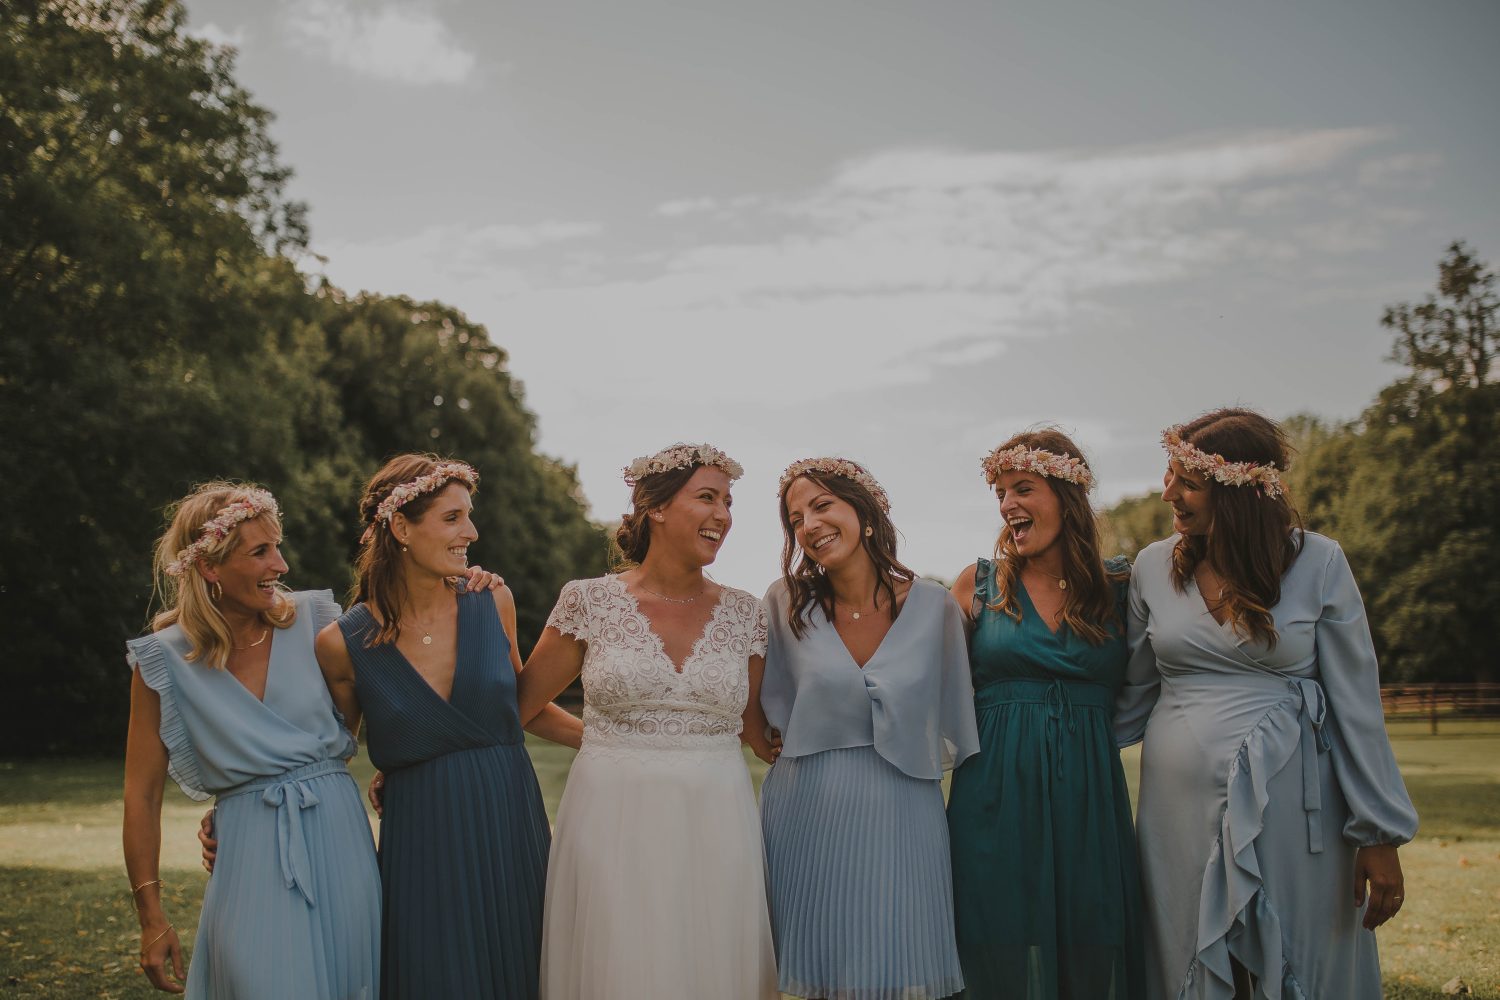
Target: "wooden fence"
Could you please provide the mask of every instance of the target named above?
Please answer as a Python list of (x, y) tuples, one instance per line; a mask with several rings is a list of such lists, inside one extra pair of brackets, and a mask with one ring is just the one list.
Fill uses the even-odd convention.
[(1463, 720), (1492, 720), (1500, 718), (1500, 683), (1488, 682), (1457, 683), (1387, 684), (1380, 687), (1386, 721), (1405, 720), (1427, 721), (1432, 734), (1438, 733), (1440, 722), (1453, 722)]

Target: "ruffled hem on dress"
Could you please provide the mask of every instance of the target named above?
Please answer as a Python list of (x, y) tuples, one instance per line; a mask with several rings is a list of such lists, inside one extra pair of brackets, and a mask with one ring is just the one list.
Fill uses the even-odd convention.
[(159, 696), (159, 734), (168, 754), (168, 773), (188, 797), (196, 801), (205, 801), (212, 796), (204, 789), (199, 764), (186, 725), (177, 706), (169, 669), (161, 649), (161, 641), (158, 635), (150, 635), (127, 642), (129, 652), (127, 659), (133, 667), (139, 668), (143, 681)]
[[(1263, 829), (1270, 780), (1290, 764), (1302, 745), (1304, 693), (1293, 682), (1293, 696), (1271, 707), (1239, 745), (1226, 782), (1226, 805), (1219, 832), (1205, 869), (1200, 899), (1197, 950), (1177, 994), (1178, 1000), (1232, 1000), (1235, 990), (1231, 957), (1258, 979), (1257, 995), (1274, 1000), (1306, 1000), (1306, 994), (1288, 961), (1280, 919), (1265, 892), (1256, 842)], [(1277, 970), (1276, 976), (1268, 976), (1266, 970)]]

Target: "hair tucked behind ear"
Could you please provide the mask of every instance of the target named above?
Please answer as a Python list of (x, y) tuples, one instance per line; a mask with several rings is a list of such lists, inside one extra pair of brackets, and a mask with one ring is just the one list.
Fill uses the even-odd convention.
[[(352, 594), (353, 602), (369, 604), (378, 613), (379, 628), (367, 643), (371, 646), (396, 642), (399, 637), (399, 610), (406, 597), (406, 580), (400, 544), (396, 541), (389, 522), (377, 519), (378, 508), (396, 487), (432, 473), (438, 465), (450, 460), (427, 454), (403, 454), (390, 459), (370, 480), (362, 493), (359, 509), (364, 531), (356, 564), (356, 581)], [(414, 497), (399, 508), (399, 513), (412, 523), (419, 523), (448, 483), (464, 481), (453, 477), (439, 487)]]
[[(245, 500), (258, 487), (216, 480), (196, 487), (194, 491), (167, 509), (168, 526), (156, 544), (154, 557), (155, 593), (163, 608), (152, 618), (151, 631), (159, 631), (177, 623), (191, 645), (185, 658), (217, 668), (225, 668), (233, 643), (231, 629), (213, 599), (211, 586), (195, 564), (176, 577), (165, 570), (175, 560), (178, 553), (202, 536), (204, 525), (229, 505)], [(296, 620), (296, 606), (285, 587), (278, 583), (273, 608), (259, 616), (268, 627), (286, 628)], [(239, 523), (204, 553), (201, 560), (211, 565), (220, 565), (231, 555), (239, 543), (244, 522)], [(282, 525), (276, 512), (267, 511), (252, 518), (268, 525), (279, 539)]]
[[(897, 559), (897, 533), (892, 521), (869, 490), (855, 481), (838, 475), (810, 470), (787, 483), (780, 496), (779, 509), (784, 536), (782, 564), (783, 578), (788, 588), (788, 623), (795, 637), (802, 638), (810, 623), (811, 608), (815, 603), (831, 621), (835, 612), (832, 586), (820, 566), (803, 551), (796, 541), (786, 504), (786, 494), (798, 479), (808, 479), (854, 508), (861, 526), (860, 542), (874, 564), (876, 575), (876, 600), (884, 592), (890, 619), (896, 619), (896, 582), (915, 580), (915, 574)], [(862, 534), (865, 527), (872, 529), (869, 535)]]
[(642, 476), (632, 489), (632, 510), (624, 515), (615, 535), (618, 554), (614, 561), (616, 569), (638, 565), (644, 560), (649, 549), (651, 537), (651, 512), (665, 506), (690, 481), (696, 470), (705, 466), (697, 464)]
[[(1208, 535), (1180, 536), (1172, 555), (1172, 580), (1180, 592), (1206, 557), (1224, 585), (1222, 608), (1240, 636), (1274, 646), (1278, 638), (1271, 609), (1280, 601), (1282, 579), (1302, 547), (1302, 520), (1287, 492), (1273, 498), (1255, 486), (1226, 486), (1206, 477), (1211, 519)], [(1278, 470), (1287, 470), (1293, 452), (1279, 424), (1249, 409), (1225, 408), (1212, 411), (1181, 427), (1181, 437), (1200, 450), (1234, 462), (1274, 463)]]

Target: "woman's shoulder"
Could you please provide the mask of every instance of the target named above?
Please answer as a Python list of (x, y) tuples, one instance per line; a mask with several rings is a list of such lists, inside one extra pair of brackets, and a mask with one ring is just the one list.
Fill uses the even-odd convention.
[[(741, 611), (757, 611), (762, 605), (762, 600), (746, 590), (728, 585), (720, 584), (721, 591), (720, 602), (729, 604)], [(768, 590), (767, 597), (768, 602), (771, 595)]]

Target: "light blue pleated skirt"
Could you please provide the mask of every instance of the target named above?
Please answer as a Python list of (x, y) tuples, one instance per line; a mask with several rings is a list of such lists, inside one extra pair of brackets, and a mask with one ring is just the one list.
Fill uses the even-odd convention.
[(797, 996), (847, 1000), (925, 1000), (951, 996), (964, 988), (955, 941), (948, 833), (939, 781), (910, 778), (867, 746), (826, 751), (803, 757), (782, 757), (769, 771), (762, 788), (761, 808), (771, 910), (781, 991)]
[(380, 921), (380, 884), (370, 827), (358, 789), (342, 761), (329, 760), (251, 782), (220, 795), (215, 808), (215, 827), (219, 842), (217, 861), (205, 894), (186, 987), (187, 1000), (375, 1000), (379, 995)]

